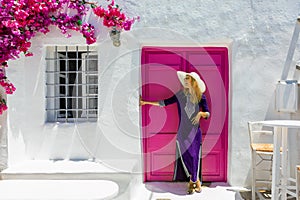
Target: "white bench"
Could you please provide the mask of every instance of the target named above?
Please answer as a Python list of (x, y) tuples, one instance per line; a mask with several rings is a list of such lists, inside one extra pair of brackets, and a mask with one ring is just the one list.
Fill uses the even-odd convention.
[[(136, 178), (143, 179), (135, 176), (142, 176), (140, 175), (135, 175), (137, 160), (117, 160), (108, 160), (95, 162), (86, 160), (81, 161), (63, 160), (29, 160), (15, 164), (0, 172), (0, 182), (7, 181), (3, 184), (9, 184), (8, 180), (16, 182), (20, 180), (27, 181), (34, 181), (30, 183), (36, 183), (39, 181), (49, 181), (49, 183), (55, 183), (55, 181), (68, 181), (72, 184), (72, 181), (110, 181), (118, 185), (118, 194), (115, 200), (132, 199), (134, 194), (130, 189), (135, 187), (128, 187), (133, 185), (132, 181), (138, 179)], [(45, 183), (43, 187), (46, 189), (51, 186), (51, 185)], [(81, 182), (76, 184), (81, 185)]]
[(49, 200), (60, 199), (76, 200), (93, 199), (111, 199), (117, 196), (119, 191), (118, 184), (112, 181), (106, 180), (2, 180), (0, 183), (0, 200), (36, 200), (45, 199)]

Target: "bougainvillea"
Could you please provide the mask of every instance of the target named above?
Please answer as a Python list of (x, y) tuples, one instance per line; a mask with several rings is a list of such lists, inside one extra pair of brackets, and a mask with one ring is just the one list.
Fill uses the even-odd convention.
[(4, 111), (7, 110), (8, 107), (7, 107), (5, 99), (0, 99), (0, 115), (3, 114)]
[[(19, 58), (19, 56), (22, 52), (26, 56), (30, 56), (34, 55), (29, 50), (31, 44), (30, 40), (39, 32), (45, 34), (49, 32), (50, 25), (57, 26), (66, 37), (71, 37), (70, 30), (80, 32), (86, 40), (86, 44), (92, 44), (96, 42), (95, 27), (87, 22), (84, 22), (83, 18), (89, 9), (93, 9), (93, 13), (97, 16), (103, 19), (103, 25), (109, 28), (113, 26), (126, 31), (130, 30), (137, 17), (129, 19), (113, 1), (107, 0), (110, 2), (107, 7), (99, 6), (95, 3), (88, 2), (84, 0), (50, 0), (46, 1), (42, 0), (1, 0), (0, 7), (0, 65), (3, 67), (7, 67), (7, 61)], [(16, 90), (13, 84), (9, 82), (2, 69), (0, 71), (0, 84), (4, 89), (7, 94), (11, 94)], [(0, 98), (0, 114), (7, 109), (6, 102), (4, 99)]]
[[(4, 73), (4, 69), (0, 69), (0, 84), (4, 89), (6, 94), (13, 94), (13, 93), (16, 89), (13, 84), (9, 82), (9, 81), (5, 75)], [(0, 98), (0, 115), (6, 110), (7, 110), (8, 106), (7, 108), (6, 102), (4, 98)]]
[(121, 10), (117, 4), (113, 1), (108, 5), (108, 9), (106, 9), (101, 6), (95, 7), (93, 10), (94, 14), (100, 17), (101, 18), (103, 18), (103, 25), (109, 27), (115, 27), (119, 30), (130, 30), (132, 25), (135, 21), (139, 19), (139, 17), (135, 17), (131, 18), (126, 17), (125, 13), (121, 12)]

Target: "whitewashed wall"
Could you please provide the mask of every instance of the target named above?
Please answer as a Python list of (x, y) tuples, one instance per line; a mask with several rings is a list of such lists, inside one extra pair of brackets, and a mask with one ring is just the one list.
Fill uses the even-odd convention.
[[(271, 0), (267, 1), (259, 0), (240, 1), (232, 0), (223, 1), (209, 0), (188, 0), (184, 1), (172, 0), (164, 1), (152, 0), (129, 1), (119, 1), (124, 10), (130, 15), (140, 15), (141, 21), (134, 26), (132, 32), (122, 33), (122, 44), (120, 48), (113, 47), (109, 39), (105, 27), (100, 29), (98, 42), (100, 59), (99, 68), (100, 86), (99, 111), (99, 122), (95, 124), (79, 124), (73, 125), (51, 124), (45, 124), (45, 84), (44, 45), (67, 44), (84, 44), (84, 40), (76, 34), (70, 39), (64, 38), (58, 31), (54, 30), (46, 36), (40, 35), (33, 40), (32, 49), (35, 57), (18, 59), (9, 63), (8, 75), (17, 87), (16, 93), (9, 97), (9, 118), (8, 122), (9, 148), (9, 160), (11, 164), (23, 159), (74, 158), (87, 158), (95, 156), (100, 159), (114, 158), (141, 159), (141, 152), (138, 99), (140, 83), (139, 71), (140, 47), (146, 44), (167, 45), (204, 45), (208, 43), (225, 43), (232, 41), (231, 86), (231, 129), (229, 133), (229, 157), (228, 182), (233, 185), (244, 186), (250, 186), (250, 151), (246, 124), (248, 120), (258, 120), (280, 118), (291, 119), (300, 119), (299, 113), (293, 114), (279, 114), (274, 109), (275, 83), (280, 79), (296, 19), (300, 10), (300, 3), (296, 0)], [(289, 76), (290, 79), (299, 77), (292, 66)], [(298, 44), (293, 63), (293, 67), (300, 56)]]

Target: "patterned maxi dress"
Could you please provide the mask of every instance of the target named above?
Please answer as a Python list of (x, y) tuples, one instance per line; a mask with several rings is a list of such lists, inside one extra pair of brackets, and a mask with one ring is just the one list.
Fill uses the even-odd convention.
[(194, 183), (198, 178), (201, 182), (201, 170), (202, 138), (202, 134), (200, 129), (199, 124), (193, 125), (191, 120), (196, 116), (199, 111), (205, 112), (209, 112), (205, 95), (203, 93), (201, 101), (197, 104), (193, 104), (190, 100), (190, 95), (185, 95), (183, 89), (169, 98), (161, 101), (158, 103), (162, 106), (166, 106), (170, 104), (176, 103), (178, 108), (179, 124), (176, 141), (176, 158), (173, 181), (189, 181), (190, 178)]

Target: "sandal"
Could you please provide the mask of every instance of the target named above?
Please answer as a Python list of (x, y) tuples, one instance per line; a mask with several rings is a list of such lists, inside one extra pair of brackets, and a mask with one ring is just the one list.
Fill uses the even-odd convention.
[(199, 193), (202, 191), (201, 184), (201, 183), (198, 179), (194, 184), (194, 191), (198, 193)]
[(194, 184), (191, 180), (188, 184), (187, 194), (189, 194), (189, 195), (194, 193), (195, 191), (195, 186), (194, 188), (195, 182)]

